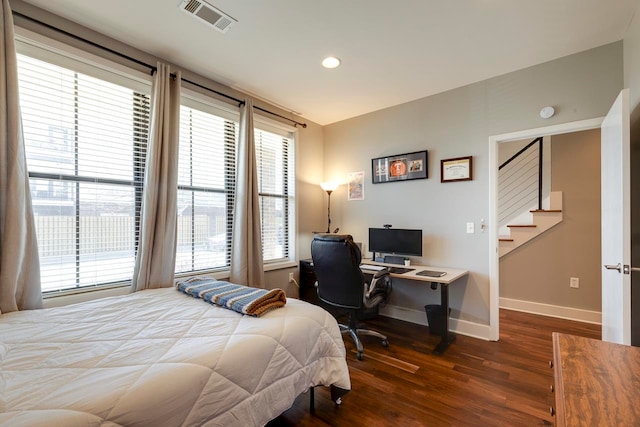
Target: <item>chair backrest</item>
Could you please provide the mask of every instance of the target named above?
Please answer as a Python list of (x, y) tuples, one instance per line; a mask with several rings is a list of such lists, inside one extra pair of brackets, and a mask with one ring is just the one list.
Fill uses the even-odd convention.
[(363, 287), (365, 280), (363, 273), (360, 269), (361, 255), (360, 251), (350, 235), (326, 234), (316, 234), (311, 244), (311, 252), (318, 285), (318, 298), (328, 304), (339, 307), (357, 309), (363, 306)]

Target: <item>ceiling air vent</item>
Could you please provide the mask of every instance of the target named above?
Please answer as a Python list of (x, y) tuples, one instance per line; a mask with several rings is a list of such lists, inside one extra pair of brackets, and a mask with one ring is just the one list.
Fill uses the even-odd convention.
[(237, 20), (221, 11), (218, 9), (203, 1), (195, 0), (183, 0), (178, 8), (189, 14), (212, 26), (218, 30), (224, 33), (229, 29), (232, 23), (238, 22)]

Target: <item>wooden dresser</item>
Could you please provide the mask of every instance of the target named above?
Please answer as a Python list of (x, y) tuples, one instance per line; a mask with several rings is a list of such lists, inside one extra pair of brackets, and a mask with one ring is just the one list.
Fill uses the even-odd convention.
[(555, 407), (551, 411), (555, 414), (556, 426), (640, 426), (640, 348), (608, 343), (603, 341), (554, 332), (552, 336), (553, 346), (553, 356)]

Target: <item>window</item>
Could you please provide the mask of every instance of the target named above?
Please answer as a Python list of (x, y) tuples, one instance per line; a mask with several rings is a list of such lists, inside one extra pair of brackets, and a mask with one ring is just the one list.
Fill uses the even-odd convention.
[(178, 214), (177, 247), (175, 273), (181, 273), (201, 270), (227, 268), (230, 264), (230, 246), (231, 242), (232, 210), (235, 186), (235, 169), (238, 122), (216, 115), (216, 109), (207, 105), (187, 100), (182, 103), (180, 115), (180, 131), (178, 193)]
[[(237, 154), (238, 121), (239, 113), (185, 96), (181, 105), (178, 192), (178, 237), (175, 273), (180, 273), (216, 269), (224, 269), (230, 267), (230, 255)], [(294, 255), (291, 241), (294, 213), (294, 203), (293, 194), (295, 178), (293, 158), (293, 138), (291, 133), (266, 124), (257, 124), (270, 130), (259, 129), (255, 130), (264, 262), (269, 263), (287, 261)]]
[(103, 77), (110, 73), (95, 66), (95, 73), (85, 71), (94, 69), (90, 65), (21, 43), (18, 54), (18, 70), (22, 120), (39, 251), (43, 292), (58, 291), (130, 281), (132, 277), (138, 233), (149, 116), (149, 85), (131, 80), (129, 87), (120, 83), (129, 81), (121, 75), (113, 74), (111, 81)]
[[(138, 242), (150, 111), (149, 95), (151, 78), (68, 47), (43, 48), (46, 43), (20, 39), (18, 43), (18, 69), (24, 136), (41, 266), (42, 290), (47, 293), (127, 283), (132, 279)], [(196, 100), (186, 95), (181, 106), (178, 190), (176, 273), (229, 268), (237, 156), (238, 110), (211, 100)], [(293, 129), (256, 117), (258, 127), (255, 131), (258, 166), (264, 261), (272, 264), (293, 259), (295, 169)]]
[(290, 256), (291, 247), (290, 242), (294, 203), (293, 199), (294, 185), (293, 138), (290, 134), (286, 136), (260, 129), (256, 127), (255, 132), (256, 155), (262, 232), (263, 256), (265, 263), (288, 260)]

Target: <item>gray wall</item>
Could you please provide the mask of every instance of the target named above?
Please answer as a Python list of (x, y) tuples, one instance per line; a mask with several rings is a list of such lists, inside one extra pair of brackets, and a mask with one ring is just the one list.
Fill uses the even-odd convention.
[(310, 248), (313, 232), (326, 230), (327, 211), (326, 194), (320, 187), (320, 183), (324, 181), (323, 176), (323, 142), (324, 136), (322, 126), (311, 124), (305, 129), (299, 130), (299, 138), (297, 142), (297, 180), (298, 218), (298, 253), (299, 259), (310, 258)]
[[(551, 136), (552, 164), (552, 191), (563, 191), (563, 221), (537, 238), (504, 256), (500, 260), (500, 297), (593, 311), (601, 311), (601, 275), (600, 256), (601, 250), (600, 217), (600, 129), (553, 136)], [(580, 278), (580, 289), (574, 289), (569, 287), (570, 276)]]
[(631, 111), (634, 113), (632, 122), (637, 122), (640, 114), (640, 21), (640, 0), (635, 0), (636, 6), (636, 12), (634, 15), (623, 41), (624, 49), (624, 87), (630, 89), (630, 99)]
[[(326, 126), (324, 133), (324, 178), (345, 178), (348, 172), (365, 170), (365, 201), (347, 201), (344, 185), (338, 189), (332, 199), (332, 220), (340, 229), (366, 244), (368, 227), (390, 223), (396, 227), (419, 228), (424, 229), (424, 256), (413, 263), (464, 268), (470, 270), (470, 276), (451, 287), (451, 302), (454, 317), (487, 325), (489, 321), (489, 233), (465, 234), (465, 222), (475, 222), (477, 231), (480, 219), (487, 220), (489, 213), (488, 136), (603, 116), (623, 86), (622, 59), (622, 43), (618, 42), (425, 98)], [(429, 150), (429, 178), (425, 180), (371, 185), (371, 158), (423, 149)], [(438, 294), (418, 284), (398, 281), (394, 286), (392, 304), (419, 312), (424, 304), (437, 302)], [(473, 181), (440, 184), (440, 159), (473, 155)], [(538, 112), (545, 105), (553, 105), (558, 113), (549, 120), (540, 119)]]

